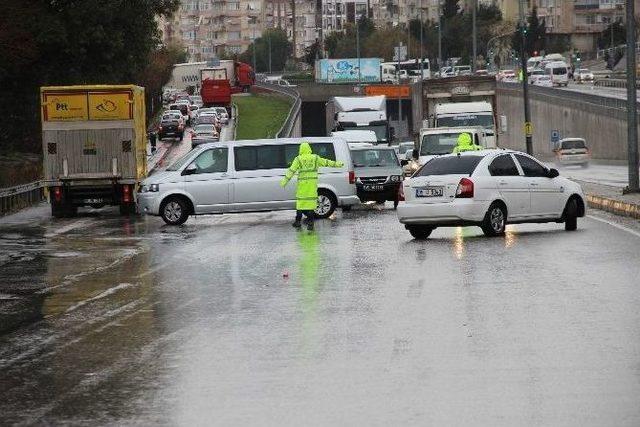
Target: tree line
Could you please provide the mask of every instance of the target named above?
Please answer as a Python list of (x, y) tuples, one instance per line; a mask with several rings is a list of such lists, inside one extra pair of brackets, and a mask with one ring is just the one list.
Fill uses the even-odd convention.
[(22, 0), (13, 2), (4, 2), (0, 20), (0, 112), (4, 123), (0, 144), (3, 154), (13, 151), (38, 152), (41, 148), (39, 87), (49, 85), (100, 84), (137, 84), (145, 87), (148, 100), (159, 95), (171, 72), (173, 64), (187, 59), (184, 50), (177, 46), (163, 46), (157, 23), (157, 17), (172, 15), (179, 6), (180, 0)]

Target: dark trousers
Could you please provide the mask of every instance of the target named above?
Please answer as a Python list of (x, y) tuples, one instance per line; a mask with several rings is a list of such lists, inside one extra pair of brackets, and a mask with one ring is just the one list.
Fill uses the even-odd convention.
[(302, 219), (303, 214), (305, 215), (308, 222), (313, 222), (314, 220), (314, 211), (312, 210), (297, 210), (295, 220), (296, 222), (300, 222)]

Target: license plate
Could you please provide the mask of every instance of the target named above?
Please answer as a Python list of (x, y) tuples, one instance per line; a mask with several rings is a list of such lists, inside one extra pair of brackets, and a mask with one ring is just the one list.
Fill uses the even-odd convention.
[(443, 195), (443, 187), (432, 187), (428, 188), (416, 189), (416, 197), (442, 197)]
[(364, 190), (367, 191), (380, 191), (384, 190), (384, 186), (382, 185), (364, 185)]
[(86, 199), (85, 198), (84, 203), (89, 204), (97, 204), (104, 203), (104, 199), (93, 198), (91, 199)]

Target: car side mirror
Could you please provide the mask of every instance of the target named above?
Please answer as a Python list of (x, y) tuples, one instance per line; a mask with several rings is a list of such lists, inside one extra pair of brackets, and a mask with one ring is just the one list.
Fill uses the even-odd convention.
[(197, 166), (193, 163), (192, 163), (189, 165), (183, 170), (182, 175), (191, 175), (196, 173), (197, 171)]
[(403, 159), (400, 161), (400, 165), (404, 167), (404, 166), (408, 165), (409, 161), (405, 159)]
[(548, 178), (555, 178), (559, 176), (560, 175), (558, 170), (554, 168), (553, 168), (549, 170), (548, 174)]

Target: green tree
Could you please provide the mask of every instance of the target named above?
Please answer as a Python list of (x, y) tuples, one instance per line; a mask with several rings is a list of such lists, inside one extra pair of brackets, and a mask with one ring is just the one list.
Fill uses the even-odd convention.
[(240, 60), (249, 64), (253, 64), (253, 54), (254, 48), (256, 55), (256, 72), (269, 72), (269, 55), (271, 58), (271, 71), (283, 71), (286, 63), (292, 52), (292, 45), (289, 41), (285, 31), (277, 28), (272, 28), (264, 31), (261, 37), (257, 38), (254, 43), (250, 44), (247, 50), (240, 55)]
[(443, 6), (443, 11), (442, 9), (443, 17), (446, 21), (456, 16), (460, 11), (460, 9), (459, 0), (445, 0)]
[(606, 49), (611, 48), (612, 38), (613, 40), (613, 46), (617, 46), (626, 43), (626, 28), (624, 24), (619, 20), (618, 20), (608, 25), (606, 29), (599, 35), (597, 41), (597, 45), (599, 49)]
[(516, 30), (512, 38), (512, 46), (519, 54), (522, 43), (522, 32), (525, 32), (525, 49), (528, 56), (533, 56), (534, 52), (539, 52), (546, 49), (546, 28), (544, 19), (539, 19), (537, 12), (537, 7), (534, 6), (531, 13), (528, 18), (526, 23), (523, 28), (519, 22), (516, 26)]

